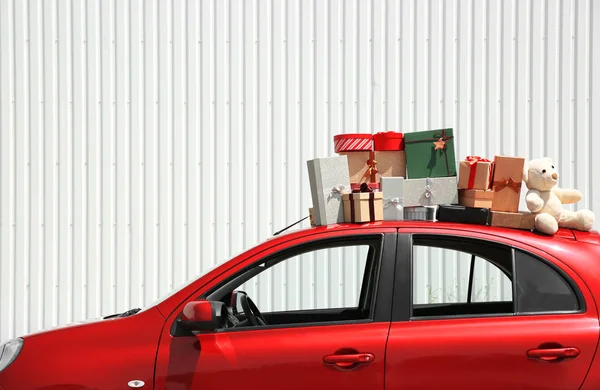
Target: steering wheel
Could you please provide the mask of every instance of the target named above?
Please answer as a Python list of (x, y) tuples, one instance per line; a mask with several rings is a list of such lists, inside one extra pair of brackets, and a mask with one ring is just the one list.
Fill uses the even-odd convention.
[(267, 325), (266, 321), (264, 317), (255, 304), (252, 299), (248, 297), (246, 293), (242, 291), (234, 292), (235, 295), (239, 296), (241, 306), (247, 319), (249, 323), (253, 326)]

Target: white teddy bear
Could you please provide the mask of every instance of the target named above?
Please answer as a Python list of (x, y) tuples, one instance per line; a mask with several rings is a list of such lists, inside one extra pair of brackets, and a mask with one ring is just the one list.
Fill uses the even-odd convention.
[(535, 225), (536, 230), (551, 235), (555, 234), (560, 227), (569, 228), (584, 231), (588, 231), (592, 229), (594, 222), (594, 213), (589, 210), (579, 210), (575, 212), (563, 210), (562, 204), (572, 204), (581, 200), (582, 196), (580, 191), (573, 189), (563, 189), (556, 187), (559, 177), (550, 158), (533, 159), (524, 165), (523, 180), (528, 189), (526, 196), (526, 201), (529, 211), (536, 214)]

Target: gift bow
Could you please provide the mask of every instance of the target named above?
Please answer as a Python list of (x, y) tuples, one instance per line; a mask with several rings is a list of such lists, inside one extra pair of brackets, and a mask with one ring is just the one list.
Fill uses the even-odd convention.
[(377, 162), (374, 158), (374, 153), (375, 152), (371, 151), (370, 156), (370, 158), (366, 161), (368, 168), (364, 175), (364, 177), (370, 177), (371, 181), (374, 182), (376, 173), (378, 173), (378, 169), (376, 168)]
[(428, 198), (429, 198), (434, 195), (433, 190), (433, 186), (431, 181), (428, 177), (426, 180), (425, 193), (425, 197)]
[(491, 162), (490, 160), (477, 156), (468, 156), (464, 159), (468, 162), (471, 167), (479, 162)]
[(426, 185), (425, 188), (425, 196), (426, 198), (430, 198), (433, 194), (433, 190), (431, 186), (430, 185)]
[(404, 200), (399, 197), (396, 197), (392, 198), (386, 198), (384, 201), (384, 208), (392, 207), (392, 206), (396, 208), (399, 211), (403, 211), (402, 203), (403, 201)]
[(516, 182), (512, 177), (507, 178), (509, 179), (505, 179), (501, 181), (496, 181), (495, 191), (500, 191), (507, 187), (511, 188), (514, 192), (518, 193), (520, 190), (520, 182)]
[(342, 194), (346, 190), (345, 187), (346, 186), (341, 185), (339, 186), (334, 186), (331, 191), (333, 193), (337, 193)]
[(369, 193), (373, 192), (373, 189), (370, 188), (367, 183), (362, 183), (360, 187), (360, 188), (352, 190), (352, 193)]
[(337, 194), (341, 196), (342, 194), (347, 193), (349, 192), (344, 185), (340, 185), (338, 186), (334, 186), (331, 190), (330, 195), (329, 193), (328, 199), (330, 199), (335, 196)]
[(447, 141), (453, 138), (453, 136), (447, 136), (446, 134), (446, 130), (442, 128), (441, 132), (436, 132), (433, 137), (439, 141), (434, 142), (435, 148), (435, 150), (440, 149), (446, 149), (446, 141)]

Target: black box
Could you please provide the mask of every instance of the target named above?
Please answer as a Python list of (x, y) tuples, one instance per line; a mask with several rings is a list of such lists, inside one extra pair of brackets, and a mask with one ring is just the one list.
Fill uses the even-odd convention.
[(453, 205), (439, 205), (437, 211), (436, 220), (443, 222), (450, 222), (483, 225), (488, 225), (489, 221), (490, 212), (488, 208), (477, 208), (451, 204)]

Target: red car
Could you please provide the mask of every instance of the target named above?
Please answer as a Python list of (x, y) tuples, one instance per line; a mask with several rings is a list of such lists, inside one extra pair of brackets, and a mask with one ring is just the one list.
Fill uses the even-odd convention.
[[(176, 291), (154, 306), (87, 323), (50, 330), (12, 340), (0, 347), (0, 387), (5, 390), (50, 389), (225, 389), (395, 389), (543, 389), (547, 390), (600, 389), (599, 310), (595, 297), (600, 296), (600, 237), (596, 231), (587, 233), (563, 229), (554, 237), (514, 229), (436, 222), (400, 221), (359, 225), (347, 224), (312, 228), (277, 236), (228, 261)], [(288, 274), (297, 269), (288, 262), (306, 259), (313, 264), (311, 280), (330, 281), (328, 294), (317, 288), (310, 300), (319, 303), (314, 309), (263, 312), (253, 303), (258, 300), (238, 288), (269, 268), (288, 264)], [(460, 271), (469, 276), (468, 291), (450, 302), (423, 303), (421, 283), (416, 276), (434, 254), (447, 274), (433, 277), (448, 277)], [(502, 276), (505, 292), (494, 299), (478, 296), (472, 280), (478, 262)], [(353, 264), (360, 291), (349, 291), (327, 268), (331, 253), (336, 253), (342, 267), (345, 256), (364, 256), (364, 260)], [(320, 297), (348, 294), (336, 307)], [(268, 295), (281, 273), (276, 272), (264, 290)], [(468, 259), (457, 271), (458, 259)]]

